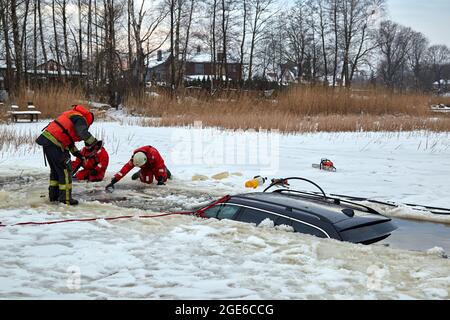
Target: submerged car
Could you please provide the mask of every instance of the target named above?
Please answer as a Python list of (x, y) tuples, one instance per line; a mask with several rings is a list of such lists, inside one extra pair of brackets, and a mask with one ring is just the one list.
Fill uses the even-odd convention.
[[(262, 192), (247, 193), (228, 196), (205, 208), (197, 211), (197, 215), (204, 218), (230, 219), (243, 222), (259, 224), (266, 219), (272, 220), (275, 226), (280, 225), (291, 226), (295, 232), (313, 235), (322, 238), (331, 238), (354, 243), (369, 244), (380, 241), (388, 237), (397, 227), (392, 223), (391, 219), (384, 216), (372, 208), (348, 200), (327, 196), (323, 190), (318, 185), (311, 181), (303, 178), (295, 177), (276, 180)], [(321, 192), (305, 192), (288, 189), (288, 180), (301, 180), (311, 183), (319, 188)], [(279, 188), (271, 192), (267, 191), (274, 186)]]

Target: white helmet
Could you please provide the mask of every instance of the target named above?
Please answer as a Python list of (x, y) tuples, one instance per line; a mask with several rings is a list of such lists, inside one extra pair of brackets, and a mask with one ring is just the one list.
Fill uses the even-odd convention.
[(134, 154), (132, 159), (133, 161), (134, 166), (141, 167), (146, 164), (147, 160), (146, 154), (143, 152), (138, 152)]

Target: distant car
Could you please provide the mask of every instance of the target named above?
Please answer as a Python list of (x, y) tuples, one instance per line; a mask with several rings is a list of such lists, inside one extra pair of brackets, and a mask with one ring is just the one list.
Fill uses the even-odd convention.
[[(369, 244), (380, 241), (388, 237), (397, 227), (386, 217), (369, 207), (346, 200), (327, 196), (319, 186), (322, 193), (303, 192), (289, 189), (284, 187), (271, 192), (266, 192), (268, 188), (263, 192), (247, 193), (230, 196), (224, 201), (204, 210), (199, 210), (197, 215), (206, 218), (228, 219), (250, 223), (259, 224), (266, 219), (272, 220), (275, 226), (284, 225), (292, 227), (295, 232), (313, 235), (322, 238), (330, 238), (354, 243)], [(310, 181), (302, 178), (288, 178), (283, 181), (295, 179)], [(273, 183), (269, 188), (277, 185)]]

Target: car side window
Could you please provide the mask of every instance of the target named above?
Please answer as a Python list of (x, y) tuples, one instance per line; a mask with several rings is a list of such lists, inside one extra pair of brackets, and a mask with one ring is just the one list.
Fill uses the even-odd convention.
[(277, 226), (281, 225), (292, 226), (292, 220), (284, 217), (278, 217), (275, 221), (275, 225)]
[(216, 205), (212, 207), (203, 212), (204, 215), (210, 218), (217, 218), (217, 215), (220, 210), (222, 207), (222, 205)]
[(306, 234), (314, 235), (321, 238), (327, 238), (327, 237), (322, 231), (318, 229), (302, 223), (295, 221), (294, 221), (292, 225), (295, 231), (298, 232)]
[(222, 204), (214, 206), (213, 207), (203, 212), (204, 215), (210, 218), (225, 219), (231, 219), (237, 212), (240, 208), (241, 207)]
[(241, 208), (237, 206), (226, 205), (222, 205), (220, 210), (218, 212), (217, 218), (220, 219), (232, 219), (238, 211)]
[(245, 208), (242, 213), (241, 213), (237, 219), (238, 220), (244, 222), (254, 223), (258, 224), (260, 223), (267, 218), (268, 218), (273, 221), (276, 219), (276, 216), (267, 212), (249, 208)]

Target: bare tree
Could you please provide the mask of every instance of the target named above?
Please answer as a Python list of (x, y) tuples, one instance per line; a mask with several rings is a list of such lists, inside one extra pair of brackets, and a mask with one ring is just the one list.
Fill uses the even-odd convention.
[(408, 55), (411, 49), (412, 31), (410, 28), (406, 28), (391, 21), (383, 21), (380, 26), (378, 37), (379, 46), (382, 57), (379, 70), (383, 81), (387, 87), (392, 88), (398, 87), (402, 84), (403, 73), (407, 60)]
[[(39, 29), (41, 44), (42, 53), (44, 62), (47, 62), (47, 54), (44, 37), (43, 18), (41, 8), (41, 0), (37, 0), (37, 7), (39, 19)], [(46, 63), (45, 65), (45, 74), (47, 78), (48, 76), (48, 68)]]
[(432, 74), (433, 80), (438, 82), (438, 86), (439, 92), (442, 88), (441, 80), (443, 80), (443, 74), (444, 66), (450, 64), (450, 49), (445, 45), (434, 45), (428, 48), (427, 54), (427, 58)]
[(249, 0), (249, 9), (251, 16), (252, 23), (251, 24), (251, 34), (250, 51), (248, 73), (248, 79), (251, 80), (253, 75), (253, 63), (255, 47), (258, 42), (261, 38), (262, 33), (267, 23), (270, 19), (275, 13), (270, 6), (274, 4), (275, 0)]
[(83, 72), (83, 50), (82, 27), (82, 5), (81, 0), (78, 0), (78, 13), (79, 33), (79, 50), (78, 65), (78, 69), (81, 75)]
[(371, 45), (364, 47), (366, 43), (370, 40), (370, 36), (369, 32), (371, 24), (375, 22), (372, 18), (377, 12), (383, 8), (385, 0), (341, 0), (340, 9), (342, 17), (343, 54), (342, 61), (342, 68), (341, 77), (345, 82), (345, 86), (350, 86), (356, 69), (361, 58), (376, 47)]
[[(10, 0), (10, 16), (13, 36), (14, 56), (15, 65), (16, 71), (16, 76), (14, 86), (16, 90), (20, 89), (22, 85), (22, 79), (24, 70), (23, 59), (23, 48), (25, 36), (26, 26), (26, 20), (28, 16), (29, 0), (25, 0), (20, 3), (15, 0)], [(21, 24), (19, 13), (21, 9), (23, 13), (23, 21)]]
[(411, 37), (411, 49), (408, 53), (408, 57), (407, 57), (410, 69), (411, 69), (414, 77), (414, 84), (416, 91), (421, 87), (426, 86), (426, 84), (422, 83), (422, 75), (425, 70), (424, 70), (426, 62), (426, 55), (428, 47), (428, 41), (422, 33), (418, 32), (412, 32)]
[(304, 69), (308, 48), (311, 46), (310, 27), (307, 20), (308, 13), (306, 5), (303, 1), (297, 1), (295, 6), (291, 10), (288, 15), (288, 22), (286, 26), (287, 38), (286, 40), (287, 44), (287, 53), (288, 60), (294, 62), (297, 68), (297, 77), (298, 81), (301, 81), (305, 71)]
[[(138, 87), (142, 87), (144, 83), (145, 71), (145, 61), (146, 57), (161, 47), (167, 38), (159, 39), (151, 49), (148, 46), (145, 52), (145, 43), (148, 43), (151, 38), (155, 33), (158, 27), (168, 14), (168, 11), (161, 7), (158, 8), (154, 2), (150, 3), (149, 1), (142, 0), (138, 12), (135, 12), (134, 7), (134, 0), (131, 6), (128, 6), (128, 14), (130, 15), (132, 31), (132, 36), (134, 39), (136, 52), (135, 53), (136, 61), (135, 59), (134, 70), (136, 77), (136, 83)], [(153, 4), (151, 10), (144, 8), (149, 4)]]
[(67, 0), (62, 0), (59, 4), (60, 6), (62, 19), (63, 37), (64, 44), (65, 62), (66, 67), (68, 67), (70, 62), (69, 53), (68, 39), (67, 28), (68, 28), (67, 23)]
[(53, 25), (54, 45), (54, 49), (58, 66), (57, 70), (58, 72), (58, 77), (61, 78), (61, 69), (59, 66), (61, 63), (59, 48), (59, 39), (57, 29), (57, 23), (56, 16), (57, 18), (56, 6), (56, 2), (52, 0), (52, 17)]
[(11, 47), (9, 34), (10, 30), (9, 17), (10, 8), (8, 0), (0, 0), (0, 13), (2, 24), (3, 33), (5, 48), (6, 68), (6, 86), (8, 89), (12, 89), (13, 80), (13, 76), (12, 71), (13, 69), (11, 53)]
[[(243, 16), (242, 27), (242, 32), (240, 46), (240, 57), (239, 62), (242, 67), (244, 64), (245, 44), (247, 32), (248, 16), (248, 11), (249, 7), (248, 4), (248, 0), (242, 0), (242, 12)], [(242, 71), (239, 77), (239, 81), (242, 80), (242, 75), (243, 77)]]

